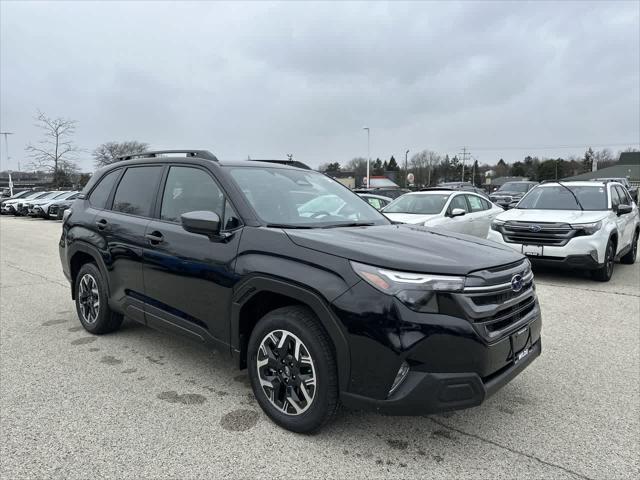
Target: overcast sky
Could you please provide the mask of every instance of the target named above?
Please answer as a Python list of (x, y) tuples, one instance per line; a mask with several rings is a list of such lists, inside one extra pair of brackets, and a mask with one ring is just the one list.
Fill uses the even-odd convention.
[(609, 145), (613, 151), (640, 144), (640, 2), (588, 2), (343, 3), (85, 2), (4, 2), (0, 3), (1, 130), (15, 132), (9, 139), (11, 161), (7, 164), (3, 138), (1, 170), (28, 163), (24, 148), (27, 142), (39, 140), (33, 117), (37, 111), (78, 120), (76, 143), (88, 151), (78, 159), (83, 170), (93, 170), (90, 151), (103, 141), (142, 140), (157, 148), (206, 148), (222, 159), (284, 158), (287, 153), (313, 166), (327, 162), (344, 162), (367, 153), (365, 125), (371, 128), (371, 157), (403, 159), (407, 148), (413, 153), (426, 148), (455, 155), (466, 144), (481, 163), (503, 158), (511, 163), (527, 154), (554, 157), (582, 153), (587, 145)]

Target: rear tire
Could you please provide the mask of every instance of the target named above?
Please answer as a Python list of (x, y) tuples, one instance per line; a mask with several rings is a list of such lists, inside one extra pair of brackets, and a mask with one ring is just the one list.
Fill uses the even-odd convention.
[(613, 273), (615, 261), (615, 243), (610, 239), (607, 245), (605, 252), (605, 257), (603, 266), (597, 269), (592, 271), (592, 279), (603, 282), (608, 282), (611, 278)]
[(101, 334), (113, 332), (121, 326), (123, 319), (122, 315), (111, 310), (108, 305), (108, 295), (105, 281), (98, 267), (93, 263), (86, 263), (80, 269), (76, 277), (74, 286), (76, 306), (78, 316), (83, 327), (89, 332), (95, 334)]
[(313, 314), (307, 308), (300, 306), (291, 306), (277, 309), (265, 315), (254, 328), (249, 341), (247, 357), (249, 375), (255, 397), (262, 409), (276, 424), (288, 430), (299, 433), (310, 433), (318, 430), (334, 416), (338, 406), (338, 382), (336, 362), (329, 337)]
[(634, 264), (636, 260), (637, 256), (637, 252), (640, 230), (636, 230), (633, 238), (630, 251), (621, 258), (621, 263), (628, 264)]

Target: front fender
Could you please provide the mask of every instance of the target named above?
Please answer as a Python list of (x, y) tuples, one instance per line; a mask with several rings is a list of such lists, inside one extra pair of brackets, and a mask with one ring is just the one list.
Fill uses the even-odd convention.
[(237, 357), (240, 363), (245, 352), (241, 351), (240, 330), (240, 314), (242, 307), (258, 293), (269, 292), (290, 297), (305, 305), (313, 311), (327, 332), (335, 348), (340, 390), (346, 390), (350, 373), (350, 354), (345, 332), (343, 327), (330, 308), (328, 302), (318, 293), (302, 285), (286, 280), (262, 274), (255, 274), (240, 283), (234, 290), (231, 312), (231, 346), (232, 356)]

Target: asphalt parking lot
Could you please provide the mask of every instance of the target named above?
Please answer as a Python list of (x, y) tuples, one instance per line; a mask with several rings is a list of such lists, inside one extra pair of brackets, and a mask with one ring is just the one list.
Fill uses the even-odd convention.
[(543, 355), (525, 371), (481, 407), (460, 412), (424, 417), (388, 417), (366, 412), (341, 410), (336, 420), (316, 436), (301, 436), (279, 429), (262, 414), (251, 393), (246, 373), (235, 370), (229, 359), (179, 338), (172, 338), (129, 321), (115, 334), (98, 337), (82, 331), (58, 259), (57, 244), (61, 223), (27, 218), (1, 217), (0, 226), (0, 478), (257, 478), (564, 478), (637, 478), (640, 465), (640, 265), (616, 265), (613, 281), (602, 285), (578, 273), (535, 272), (543, 316)]

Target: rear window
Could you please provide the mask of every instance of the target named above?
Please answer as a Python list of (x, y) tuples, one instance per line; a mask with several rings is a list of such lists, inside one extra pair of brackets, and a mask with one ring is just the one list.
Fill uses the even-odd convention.
[(149, 217), (151, 213), (163, 167), (159, 166), (149, 166), (147, 167), (132, 167), (127, 169), (120, 182), (115, 193), (112, 210), (128, 214)]

